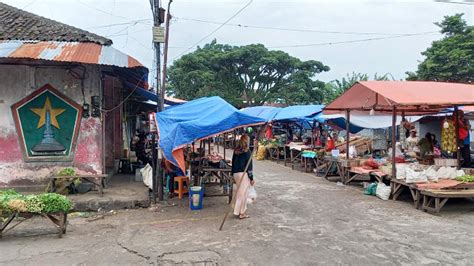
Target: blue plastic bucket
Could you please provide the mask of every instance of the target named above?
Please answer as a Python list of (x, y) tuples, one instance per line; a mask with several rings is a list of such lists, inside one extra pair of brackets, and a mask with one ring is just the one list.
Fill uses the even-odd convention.
[(191, 210), (201, 210), (203, 201), (204, 189), (200, 186), (191, 186), (189, 190), (189, 205)]

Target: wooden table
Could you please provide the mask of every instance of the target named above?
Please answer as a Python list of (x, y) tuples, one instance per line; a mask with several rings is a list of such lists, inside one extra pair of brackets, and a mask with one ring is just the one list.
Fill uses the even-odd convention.
[(350, 169), (346, 171), (346, 175), (343, 182), (345, 184), (347, 184), (353, 181), (370, 181), (371, 177), (373, 176), (379, 183), (383, 182), (384, 177), (388, 175), (384, 174), (377, 169), (371, 170), (362, 170), (358, 169), (361, 167), (351, 167)]
[(423, 211), (439, 213), (441, 209), (446, 203), (450, 198), (474, 198), (474, 189), (441, 189), (439, 190), (421, 190), (419, 191), (423, 197), (423, 203), (421, 207)]
[(321, 169), (322, 171), (325, 167), (323, 178), (328, 179), (330, 171), (335, 167), (336, 171), (335, 175), (341, 176), (340, 177), (342, 181), (343, 181), (346, 174), (346, 167), (343, 167), (341, 161), (338, 157), (326, 156), (325, 155), (324, 160), (317, 169)]
[[(58, 213), (51, 213), (47, 214), (37, 213), (12, 213), (7, 216), (4, 216), (5, 220), (0, 223), (0, 238), (2, 238), (3, 233), (5, 233), (12, 229), (23, 222), (36, 216), (40, 216), (45, 218), (54, 224), (54, 225), (58, 230), (58, 237), (60, 238), (66, 233), (67, 223), (67, 212), (60, 212)], [(22, 218), (24, 219), (17, 222), (17, 223), (13, 225), (8, 229), (7, 228), (12, 222), (16, 218)]]
[(419, 210), (421, 202), (421, 197), (420, 190), (416, 187), (416, 183), (407, 183), (403, 180), (395, 179), (393, 178), (389, 181), (391, 182), (391, 186), (392, 200), (396, 200), (403, 191), (405, 189), (409, 189), (411, 195), (414, 202), (414, 207)]
[(218, 197), (223, 196), (228, 197), (228, 203), (230, 204), (232, 200), (233, 192), (233, 186), (234, 180), (230, 168), (220, 168), (206, 167), (202, 167), (201, 171), (202, 171), (203, 175), (201, 179), (199, 180), (199, 184), (204, 185), (216, 185), (213, 183), (206, 183), (206, 179), (210, 176), (214, 176), (218, 178), (220, 182), (216, 184), (223, 187), (223, 194), (211, 194), (205, 193), (205, 197)]
[[(50, 183), (48, 187), (48, 192), (51, 192), (60, 193), (63, 191), (77, 179), (81, 179), (81, 182), (84, 181), (92, 183), (97, 189), (101, 197), (102, 195), (103, 197), (103, 188), (105, 187), (105, 183), (104, 181), (107, 176), (108, 175), (102, 174), (97, 174), (99, 175), (92, 174), (90, 175), (86, 175), (64, 176), (54, 176), (50, 178)], [(63, 186), (59, 187), (57, 185), (57, 180), (63, 180), (64, 184)]]

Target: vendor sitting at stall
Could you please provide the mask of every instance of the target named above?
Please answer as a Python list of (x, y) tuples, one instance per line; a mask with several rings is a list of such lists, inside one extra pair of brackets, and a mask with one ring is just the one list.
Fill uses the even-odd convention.
[(168, 182), (165, 187), (168, 187), (169, 191), (169, 198), (172, 198), (174, 195), (174, 178), (178, 176), (182, 176), (184, 175), (181, 169), (173, 164), (169, 161), (165, 159), (163, 160), (163, 164), (162, 166), (165, 171), (165, 173), (169, 178)]
[(418, 151), (417, 145), (419, 141), (418, 137), (417, 136), (417, 131), (414, 129), (413, 128), (410, 132), (410, 136), (406, 139), (407, 145), (407, 153), (413, 153)]
[(326, 144), (326, 151), (330, 151), (334, 149), (335, 149), (336, 145), (337, 137), (337, 132), (333, 132), (332, 137), (328, 137)]
[(427, 157), (427, 155), (431, 155), (434, 153), (434, 149), (433, 136), (430, 132), (426, 133), (425, 137), (420, 140), (417, 144), (419, 148), (420, 152), (420, 155), (422, 159), (426, 159)]

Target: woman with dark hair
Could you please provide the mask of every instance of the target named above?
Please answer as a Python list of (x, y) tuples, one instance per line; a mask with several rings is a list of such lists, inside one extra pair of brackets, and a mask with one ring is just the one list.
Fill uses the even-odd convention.
[[(251, 158), (252, 154), (249, 148), (249, 138), (247, 135), (243, 135), (237, 143), (232, 159), (232, 172), (233, 176), (238, 188), (236, 192), (236, 199), (234, 209), (234, 215), (238, 216), (241, 220), (250, 217), (246, 214), (247, 206), (247, 200), (249, 193), (249, 188), (255, 184), (253, 177), (252, 168), (252, 163)], [(246, 165), (250, 159), (250, 163), (246, 173), (245, 171)]]

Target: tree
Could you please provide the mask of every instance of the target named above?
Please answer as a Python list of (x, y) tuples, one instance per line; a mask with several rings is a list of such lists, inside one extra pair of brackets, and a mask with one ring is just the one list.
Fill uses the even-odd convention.
[[(358, 81), (365, 81), (369, 80), (368, 74), (352, 72), (351, 74), (346, 74), (346, 76), (339, 80), (334, 80), (328, 83), (326, 83), (324, 96), (326, 96), (324, 99), (324, 103), (328, 103), (332, 102), (332, 101), (351, 87)], [(383, 75), (379, 75), (375, 72), (373, 80), (394, 80), (394, 78), (389, 72)]]
[(446, 36), (440, 40), (434, 41), (428, 49), (421, 54), (426, 58), (419, 64), (416, 72), (405, 72), (408, 75), (407, 80), (422, 80), (470, 83), (474, 81), (474, 26), (468, 26), (465, 20), (462, 18), (463, 14), (457, 14), (453, 16), (445, 16), (443, 21), (434, 24), (441, 28), (440, 32)]
[(217, 95), (222, 97), (236, 106), (241, 107), (274, 103), (294, 104), (309, 103), (322, 103), (325, 83), (315, 80), (315, 75), (324, 71), (329, 71), (329, 67), (318, 61), (311, 60), (303, 61), (282, 51), (270, 50), (260, 44), (254, 44), (243, 46), (232, 46), (218, 43), (214, 40), (193, 52), (180, 58), (170, 67), (169, 76), (169, 94), (188, 100), (204, 96)]

